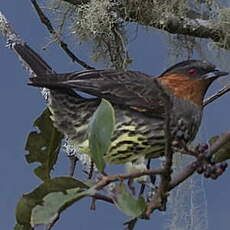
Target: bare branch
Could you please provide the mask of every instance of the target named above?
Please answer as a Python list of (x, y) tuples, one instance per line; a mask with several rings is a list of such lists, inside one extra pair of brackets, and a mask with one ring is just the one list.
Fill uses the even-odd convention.
[(95, 194), (91, 196), (96, 200), (100, 200), (105, 201), (109, 203), (114, 204), (113, 200), (109, 197), (98, 193)]
[(47, 27), (48, 31), (52, 34), (54, 39), (56, 40), (67, 55), (71, 58), (73, 62), (76, 62), (83, 67), (87, 69), (93, 69), (95, 68), (91, 66), (86, 63), (77, 57), (68, 47), (67, 43), (66, 43), (59, 38), (59, 35), (55, 30), (52, 25), (50, 21), (47, 17), (43, 12), (39, 6), (36, 0), (31, 0), (32, 3), (39, 17), (41, 22)]
[(221, 89), (216, 93), (208, 98), (203, 102), (203, 107), (204, 107), (210, 103), (214, 101), (225, 94), (226, 93), (230, 91), (230, 85), (226, 86)]
[[(184, 181), (194, 173), (199, 166), (203, 163), (203, 159), (198, 159), (198, 160), (193, 162), (186, 167), (177, 177), (173, 178), (173, 179), (170, 184), (170, 190), (171, 190)], [(229, 141), (230, 141), (230, 131), (227, 131), (227, 132), (221, 135), (210, 147), (208, 155), (205, 156), (204, 154), (204, 158), (211, 158), (212, 155), (217, 151), (226, 143)]]
[(160, 21), (153, 21), (146, 18), (144, 19), (139, 20), (131, 17), (129, 20), (141, 24), (151, 26), (158, 29), (164, 30), (170, 33), (175, 34), (180, 34), (187, 35), (195, 37), (200, 38), (210, 39), (216, 42), (218, 42), (222, 40), (224, 40), (225, 34), (223, 29), (218, 25), (211, 21), (200, 19), (193, 19), (186, 17), (178, 17), (174, 15), (170, 14), (166, 14), (168, 15), (162, 15), (162, 17)]
[(69, 156), (69, 165), (70, 163), (69, 167), (69, 171), (68, 175), (72, 177), (74, 174), (76, 166), (76, 164), (79, 159), (75, 156)]
[[(145, 184), (142, 184), (141, 187), (139, 194), (139, 196), (143, 195), (145, 188)], [(149, 159), (148, 160), (146, 167), (148, 169), (150, 169), (151, 162), (151, 158)], [(154, 183), (153, 182), (153, 184), (154, 184)]]
[(158, 175), (162, 174), (164, 170), (162, 168), (159, 168), (155, 169), (145, 170), (141, 172), (140, 171), (129, 173), (120, 174), (114, 175), (107, 175), (103, 176), (101, 180), (96, 184), (93, 186), (96, 190), (100, 190), (104, 188), (106, 186), (112, 182), (125, 180), (139, 177), (147, 175)]
[(174, 178), (172, 180), (170, 184), (170, 190), (171, 190), (177, 186), (191, 176), (196, 170), (200, 164), (200, 163), (197, 162), (199, 161), (195, 161), (191, 163), (183, 169), (181, 173)]

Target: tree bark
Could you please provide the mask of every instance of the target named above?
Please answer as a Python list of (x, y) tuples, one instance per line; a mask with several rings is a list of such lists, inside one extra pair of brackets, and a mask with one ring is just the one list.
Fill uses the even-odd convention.
[[(126, 4), (130, 7), (126, 11), (126, 6), (122, 5), (118, 6), (117, 11), (122, 19), (128, 22), (134, 22), (143, 25), (166, 31), (172, 34), (179, 34), (186, 35), (199, 38), (209, 39), (213, 41), (222, 43), (226, 38), (226, 33), (223, 25), (215, 19), (211, 20), (201, 18), (194, 18), (186, 16), (180, 17), (172, 13), (162, 13), (156, 10), (159, 15), (154, 14), (150, 15), (149, 12), (146, 12), (146, 9), (142, 9), (139, 4), (138, 11), (137, 13), (136, 4), (132, 3), (132, 0), (125, 0)], [(76, 6), (90, 2), (90, 0), (61, 0), (67, 2)], [(225, 49), (230, 48), (230, 41), (225, 41)], [(149, 0), (144, 0), (145, 4), (147, 4)], [(158, 21), (153, 19), (158, 18)]]

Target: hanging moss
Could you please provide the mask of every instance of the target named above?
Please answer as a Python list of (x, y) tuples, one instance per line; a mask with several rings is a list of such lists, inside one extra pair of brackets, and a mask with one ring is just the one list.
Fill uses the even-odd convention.
[(226, 49), (230, 49), (230, 8), (223, 8), (225, 9), (220, 9), (219, 14), (220, 15), (219, 20), (219, 26), (222, 27), (224, 32), (225, 32), (225, 36), (223, 40), (219, 41), (219, 43), (217, 45), (221, 47)]
[(110, 1), (106, 0), (95, 0), (80, 6), (76, 10), (76, 16), (71, 27), (72, 33), (82, 41), (94, 41), (93, 52), (93, 57), (95, 61), (108, 60), (110, 61), (110, 66), (111, 66), (117, 69), (126, 69), (129, 61), (128, 55), (126, 49), (126, 43), (127, 41), (125, 33), (123, 21), (118, 16), (116, 10), (119, 4), (119, 2), (114, 3)]
[[(128, 55), (126, 48), (128, 41), (128, 22), (136, 22), (143, 25), (154, 25), (158, 24), (163, 29), (167, 26), (165, 18), (172, 15), (182, 19), (188, 17), (194, 19), (198, 19), (213, 20), (213, 23), (218, 23), (220, 28), (225, 27), (226, 35), (224, 39), (219, 41), (216, 45), (226, 48), (229, 44), (229, 37), (230, 31), (229, 20), (230, 14), (228, 9), (221, 10), (224, 8), (222, 1), (212, 0), (125, 0), (48, 0), (49, 8), (55, 15), (57, 26), (61, 32), (65, 29), (64, 34), (69, 34), (82, 42), (89, 42), (92, 46), (92, 58), (96, 61), (103, 61), (107, 66), (118, 69), (126, 69), (128, 65), (131, 61)], [(181, 35), (170, 35), (169, 44), (171, 51), (177, 55), (183, 54), (183, 58), (188, 58), (192, 56), (194, 49), (197, 49), (197, 44), (201, 41), (192, 37)]]

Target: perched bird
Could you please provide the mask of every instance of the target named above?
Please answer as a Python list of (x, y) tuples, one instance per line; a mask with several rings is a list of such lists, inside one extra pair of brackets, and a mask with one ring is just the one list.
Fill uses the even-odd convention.
[[(112, 163), (119, 164), (137, 160), (142, 157), (149, 158), (158, 157), (164, 153), (165, 137), (164, 129), (165, 115), (165, 104), (170, 103), (170, 128), (173, 136), (182, 136), (186, 143), (191, 142), (195, 137), (201, 122), (202, 116), (202, 105), (204, 96), (211, 83), (219, 77), (229, 74), (219, 70), (213, 65), (205, 61), (197, 60), (190, 60), (181, 62), (169, 68), (159, 76), (155, 78), (149, 75), (136, 71), (128, 71), (120, 72), (113, 70), (90, 70), (78, 72), (59, 74), (55, 73), (30, 47), (23, 43), (14, 45), (14, 49), (33, 71), (35, 76), (30, 79), (30, 85), (38, 87), (44, 87), (50, 89), (49, 101), (49, 105), (54, 123), (57, 128), (75, 142), (80, 152), (86, 153), (88, 149), (87, 131), (89, 122), (93, 114), (103, 97), (113, 105), (115, 111), (116, 123), (114, 132), (112, 139), (111, 147), (105, 157), (107, 162)], [(91, 97), (85, 97), (81, 92), (91, 95)]]

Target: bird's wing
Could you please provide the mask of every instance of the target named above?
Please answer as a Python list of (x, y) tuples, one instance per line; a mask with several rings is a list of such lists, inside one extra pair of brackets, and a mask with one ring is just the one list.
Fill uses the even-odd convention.
[(162, 93), (161, 89), (157, 80), (146, 74), (136, 71), (130, 71), (120, 72), (112, 70), (89, 70), (87, 71), (63, 74), (56, 74), (36, 77), (30, 79), (31, 81), (30, 85), (41, 87), (45, 87), (53, 89), (62, 88), (69, 88), (73, 89), (102, 98), (109, 100), (112, 103), (116, 104), (129, 106), (137, 110), (156, 110), (162, 108)]

